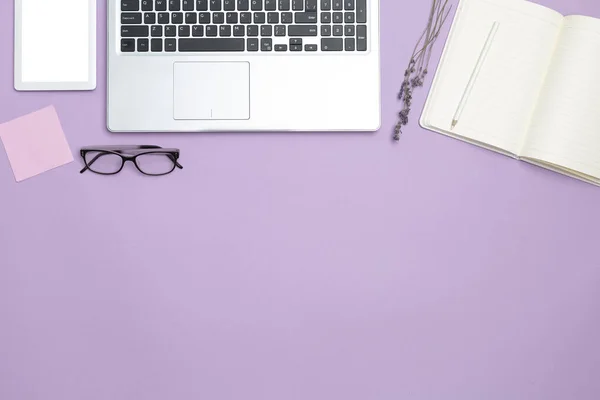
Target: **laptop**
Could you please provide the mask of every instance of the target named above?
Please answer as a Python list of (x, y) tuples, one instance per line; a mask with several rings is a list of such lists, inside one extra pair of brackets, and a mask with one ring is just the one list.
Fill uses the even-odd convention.
[(379, 0), (108, 0), (108, 54), (107, 127), (112, 132), (291, 131), (376, 131), (380, 125)]

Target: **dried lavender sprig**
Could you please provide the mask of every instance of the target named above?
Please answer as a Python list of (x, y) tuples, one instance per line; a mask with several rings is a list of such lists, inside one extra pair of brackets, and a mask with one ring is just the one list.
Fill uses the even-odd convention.
[[(433, 17), (436, 12), (436, 7), (439, 3), (439, 1), (435, 0), (433, 0), (428, 22), (427, 27), (427, 31), (426, 38), (430, 39), (431, 30), (431, 26), (433, 19)], [(421, 58), (421, 63), (419, 67), (419, 73), (422, 67), (422, 60)]]
[[(419, 48), (419, 45), (424, 38), (425, 38), (431, 23), (432, 17), (428, 22), (427, 26), (423, 31), (413, 50), (413, 52), (409, 61), (409, 65), (405, 71), (405, 77), (407, 74), (415, 64), (416, 63), (415, 59), (417, 52), (417, 48)], [(441, 1), (439, 0), (434, 0), (434, 6), (437, 1)], [(424, 48), (427, 44), (427, 43), (423, 46)]]
[(416, 44), (410, 59), (409, 64), (404, 73), (404, 78), (397, 98), (403, 102), (403, 108), (398, 114), (398, 121), (394, 129), (394, 139), (399, 141), (403, 127), (407, 125), (409, 121), (409, 115), (411, 110), (413, 89), (423, 86), (424, 79), (427, 74), (433, 46), (453, 6), (446, 10), (448, 0), (433, 0), (431, 9), (427, 25)]
[[(450, 5), (450, 6), (443, 17), (441, 21), (438, 26), (438, 22), (436, 20), (436, 26), (434, 26), (434, 38), (438, 37), (442, 27), (443, 27), (452, 9), (452, 5)], [(430, 46), (427, 53), (427, 62), (426, 60), (424, 71), (426, 76), (432, 53), (433, 46)], [(441, 16), (445, 9), (448, 0), (446, 0), (441, 10), (439, 16), (440, 14)]]
[(411, 79), (412, 74), (416, 71), (414, 66), (421, 58), (422, 60), (422, 55), (425, 48), (421, 48), (416, 54), (416, 59), (414, 56), (411, 60), (409, 64), (409, 67), (405, 70), (404, 75), (404, 79), (398, 96), (399, 100), (402, 100), (403, 93), (404, 89), (409, 83)]
[[(418, 47), (421, 42), (425, 37), (427, 29), (426, 29), (422, 32), (421, 36), (417, 42), (414, 49), (407, 68), (405, 71), (405, 77), (410, 74), (416, 63), (416, 57), (418, 53), (417, 50)], [(426, 43), (421, 49), (426, 46)]]
[[(409, 68), (404, 73), (405, 78), (403, 82), (398, 96), (399, 100), (403, 99), (404, 88), (409, 85), (412, 80), (411, 77), (415, 70), (414, 66), (418, 61), (423, 59), (424, 54), (427, 50), (428, 46), (430, 49), (431, 46), (429, 46), (437, 38), (439, 34), (439, 29), (434, 36), (430, 39), (428, 41), (425, 46), (415, 53), (409, 64)], [(426, 71), (421, 77), (422, 80), (427, 73)], [(423, 71), (420, 71), (418, 73), (422, 75)]]
[[(441, 29), (440, 18), (444, 13), (445, 8), (447, 5), (448, 0), (445, 0), (443, 4), (439, 1), (434, 4), (435, 12), (436, 17), (433, 26), (430, 25), (428, 31), (427, 38), (426, 40), (428, 45), (423, 48), (424, 53), (431, 54), (433, 46), (429, 46), (429, 44), (434, 42), (437, 38)], [(425, 54), (423, 56), (420, 60), (419, 69), (417, 70), (421, 73), (426, 59)], [(427, 63), (425, 67), (427, 69)], [(445, 20), (445, 18), (442, 19)]]
[[(417, 87), (422, 85), (422, 81), (427, 72), (428, 64), (425, 68), (425, 72), (423, 72), (423, 65), (425, 57), (425, 53), (431, 53), (432, 44), (438, 36), (441, 27), (440, 20), (440, 16), (442, 15), (448, 0), (445, 0), (443, 4), (442, 4), (441, 0), (433, 0), (432, 9), (428, 23), (415, 48), (409, 64), (409, 68), (405, 72), (405, 77), (398, 98), (402, 100), (404, 90), (401, 90), (406, 87), (411, 80), (413, 87)], [(425, 44), (418, 52), (416, 50), (425, 36)], [(436, 13), (435, 23), (432, 30), (433, 14)], [(416, 71), (419, 76), (411, 79), (411, 75)], [(418, 62), (419, 66), (415, 69), (413, 66)]]
[[(432, 7), (427, 25), (416, 44), (409, 62), (409, 67), (405, 71), (405, 78), (415, 71), (411, 71), (417, 62), (421, 62), (423, 60), (422, 55), (427, 49), (431, 47), (430, 45), (437, 37), (439, 33), (439, 28), (436, 32), (436, 27), (439, 21), (439, 11), (438, 9), (441, 4), (441, 0), (433, 0)], [(437, 9), (435, 24), (433, 28), (434, 35), (430, 36), (432, 31), (433, 15)], [(417, 51), (419, 46), (425, 37), (425, 44)], [(442, 10), (445, 6), (448, 0), (445, 0)]]
[[(430, 40), (431, 36), (432, 25), (434, 20), (434, 15), (436, 16), (436, 20), (438, 19), (437, 12), (439, 5), (441, 0), (433, 0), (429, 16), (428, 22), (426, 27), (425, 44), (422, 48), (426, 48)], [(420, 58), (418, 64), (417, 69), (417, 73), (420, 74), (423, 64), (423, 58)]]

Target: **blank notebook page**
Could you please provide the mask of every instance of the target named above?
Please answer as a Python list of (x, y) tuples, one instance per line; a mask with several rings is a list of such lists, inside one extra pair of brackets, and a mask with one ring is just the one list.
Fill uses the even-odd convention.
[[(95, 0), (16, 0), (16, 55), (20, 59), (16, 60), (15, 88), (25, 90), (77, 90), (94, 89), (95, 83)], [(21, 88), (17, 87), (20, 82)]]

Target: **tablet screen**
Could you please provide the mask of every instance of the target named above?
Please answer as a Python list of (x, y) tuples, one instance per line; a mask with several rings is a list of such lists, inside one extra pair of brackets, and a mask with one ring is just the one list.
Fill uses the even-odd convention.
[(20, 37), (20, 45), (15, 54), (20, 54), (20, 80), (23, 85), (30, 85), (40, 83), (53, 84), (58, 91), (62, 83), (86, 84), (93, 80), (95, 85), (95, 77), (89, 76), (95, 72), (95, 66), (90, 65), (96, 58), (90, 53), (95, 52), (95, 23), (92, 19), (92, 14), (95, 18), (95, 10), (90, 10), (96, 1), (82, 0), (17, 0), (20, 4), (20, 16), (17, 11), (16, 28)]

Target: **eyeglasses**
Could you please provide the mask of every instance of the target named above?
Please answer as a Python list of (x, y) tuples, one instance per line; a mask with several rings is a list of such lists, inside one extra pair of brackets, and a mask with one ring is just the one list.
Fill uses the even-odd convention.
[(127, 161), (131, 161), (142, 174), (153, 176), (160, 176), (169, 174), (177, 168), (181, 169), (183, 168), (178, 162), (180, 153), (179, 149), (169, 148), (161, 148), (160, 146), (146, 145), (137, 146), (135, 145), (127, 145), (123, 146), (109, 146), (87, 147), (82, 148), (80, 153), (85, 163), (85, 167), (79, 173), (83, 173), (88, 170), (101, 175), (113, 175), (119, 173), (123, 168)]

